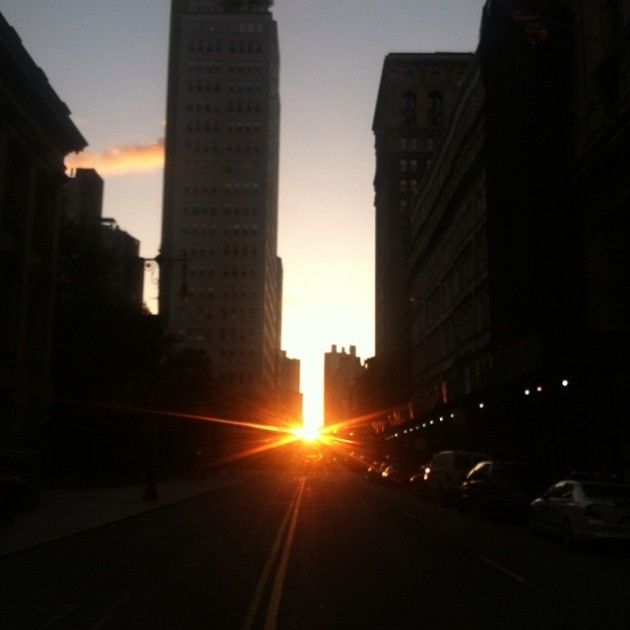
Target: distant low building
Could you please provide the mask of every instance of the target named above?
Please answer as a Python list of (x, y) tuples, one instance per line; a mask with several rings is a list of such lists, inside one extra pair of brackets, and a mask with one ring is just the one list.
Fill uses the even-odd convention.
[(66, 179), (64, 161), (66, 154), (81, 151), (86, 145), (86, 141), (70, 119), (70, 111), (51, 87), (45, 75), (29, 55), (16, 32), (0, 13), (0, 195), (0, 419), (0, 443), (3, 449), (37, 451), (42, 445), (42, 423), (47, 419), (50, 390), (50, 367), (55, 278), (57, 272), (59, 201), (61, 188)]
[(354, 400), (358, 380), (363, 372), (360, 359), (356, 354), (356, 347), (351, 345), (348, 354), (344, 348), (338, 353), (336, 345), (332, 345), (331, 351), (324, 356), (324, 424), (328, 426), (342, 422), (351, 418), (355, 404)]
[(292, 359), (288, 357), (286, 352), (282, 350), (278, 372), (278, 419), (282, 422), (293, 425), (301, 425), (303, 421), (303, 397), (300, 391), (300, 361), (297, 359)]

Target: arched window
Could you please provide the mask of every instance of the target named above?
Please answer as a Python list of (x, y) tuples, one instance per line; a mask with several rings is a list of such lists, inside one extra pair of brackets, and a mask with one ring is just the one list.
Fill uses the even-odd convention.
[(401, 116), (405, 122), (411, 122), (416, 119), (417, 103), (417, 99), (415, 94), (411, 91), (407, 91), (403, 93), (401, 101)]
[(432, 91), (428, 96), (428, 113), (429, 123), (435, 125), (441, 124), (443, 112), (443, 99), (441, 93), (438, 91)]

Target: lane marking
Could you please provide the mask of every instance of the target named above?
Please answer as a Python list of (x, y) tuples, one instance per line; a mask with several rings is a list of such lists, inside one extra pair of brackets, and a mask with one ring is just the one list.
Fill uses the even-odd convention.
[(265, 587), (268, 582), (271, 571), (278, 555), (283, 537), (288, 524), (299, 493), (299, 488), (296, 488), (288, 507), (287, 511), (283, 519), (258, 582), (243, 625), (243, 630), (250, 630), (252, 627), (261, 602)]
[(290, 527), (286, 539), (278, 570), (275, 577), (266, 620), (264, 630), (276, 630), (277, 621), (288, 564), (291, 549), (297, 525), (298, 516), (306, 482), (306, 477), (300, 478), (300, 484), (291, 519)]
[(41, 630), (52, 627), (59, 622), (67, 618), (75, 612), (75, 611), (81, 607), (78, 605), (71, 605), (66, 607), (63, 611), (52, 618), (42, 626), (41, 625)]
[(482, 555), (478, 555), (478, 558), (490, 566), (494, 568), (505, 575), (523, 584), (527, 584), (527, 580), (521, 576), (505, 568)]
[(92, 630), (99, 630), (105, 627), (111, 620), (116, 612), (131, 598), (131, 594), (128, 593), (122, 597), (111, 606), (105, 612), (97, 623), (93, 627), (92, 625)]

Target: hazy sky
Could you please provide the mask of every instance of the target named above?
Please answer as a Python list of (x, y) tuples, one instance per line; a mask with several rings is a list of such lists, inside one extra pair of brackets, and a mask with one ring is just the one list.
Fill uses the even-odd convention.
[[(281, 146), (279, 224), (279, 253), (284, 263), (283, 346), (291, 356), (302, 359), (302, 385), (307, 419), (321, 415), (321, 388), (324, 354), (334, 342), (339, 346), (357, 345), (359, 356), (368, 358), (374, 353), (374, 219), (373, 196), (374, 152), (371, 125), (383, 58), (389, 52), (472, 51), (476, 47), (483, 0), (276, 0), (273, 12), (279, 28), (281, 59)], [(88, 141), (90, 157), (106, 180), (104, 215), (116, 218), (121, 227), (141, 240), (143, 257), (155, 256), (159, 247), (162, 191), (161, 150), (165, 113), (170, 0), (0, 0), (0, 9), (73, 114), (73, 119)], [(147, 278), (146, 301), (152, 309), (156, 308), (157, 287)]]

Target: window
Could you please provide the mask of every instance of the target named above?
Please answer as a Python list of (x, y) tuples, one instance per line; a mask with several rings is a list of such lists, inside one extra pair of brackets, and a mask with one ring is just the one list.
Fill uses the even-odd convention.
[(428, 116), (429, 124), (434, 125), (439, 125), (442, 121), (443, 99), (441, 93), (437, 91), (432, 91), (428, 96)]
[(416, 95), (411, 91), (407, 91), (403, 93), (401, 101), (401, 116), (404, 122), (412, 122), (416, 119), (417, 101)]

